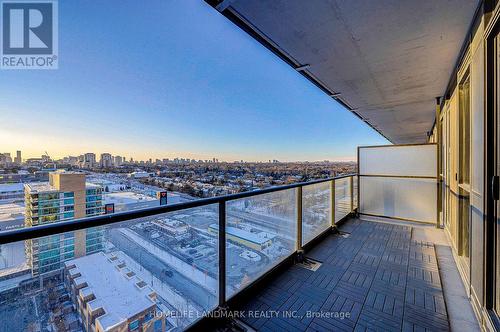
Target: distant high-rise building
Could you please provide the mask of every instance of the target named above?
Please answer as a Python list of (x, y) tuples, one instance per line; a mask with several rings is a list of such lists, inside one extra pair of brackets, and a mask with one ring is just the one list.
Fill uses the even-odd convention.
[(21, 164), (22, 162), (22, 160), (21, 151), (17, 150), (19, 151), (16, 151), (16, 157), (14, 158), (14, 162), (17, 164)]
[[(50, 223), (103, 214), (104, 210), (101, 186), (86, 184), (84, 173), (58, 171), (49, 174), (49, 182), (40, 182), (25, 184), (25, 203), (26, 207), (25, 220), (25, 226), (29, 227), (42, 224)], [(28, 262), (34, 276), (57, 270), (63, 267), (61, 263), (68, 260), (101, 250), (103, 246), (104, 229), (97, 227), (83, 230), (29, 240), (25, 242), (26, 253)]]
[(113, 158), (111, 154), (107, 153), (102, 153), (100, 157), (100, 165), (101, 167), (106, 168), (111, 167), (113, 164)]
[(12, 163), (12, 159), (10, 153), (6, 152), (4, 153), (0, 153), (0, 164), (8, 164)]
[(79, 160), (80, 160), (79, 157), (72, 156), (68, 156), (63, 158), (63, 163), (65, 163), (74, 166), (78, 166)]
[(95, 166), (96, 164), (96, 155), (93, 153), (85, 153), (82, 157), (80, 163), (80, 167), (85, 168), (91, 168)]
[(114, 166), (121, 166), (123, 164), (124, 160), (124, 158), (120, 156), (115, 156), (114, 159)]

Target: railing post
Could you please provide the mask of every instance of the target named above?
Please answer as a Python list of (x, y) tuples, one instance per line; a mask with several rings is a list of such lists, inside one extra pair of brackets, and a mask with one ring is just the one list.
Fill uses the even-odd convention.
[(219, 221), (218, 226), (219, 230), (218, 235), (219, 247), (218, 245), (219, 263), (219, 297), (218, 301), (219, 307), (223, 307), (226, 301), (226, 201), (220, 201), (218, 205), (218, 211)]
[(350, 212), (352, 213), (354, 210), (354, 186), (353, 188), (354, 179), (352, 175), (350, 178)]
[(361, 175), (360, 168), (360, 148), (358, 145), (357, 150), (357, 210), (356, 217), (359, 217), (361, 209), (361, 201), (360, 186), (361, 178), (360, 173)]
[(297, 257), (299, 261), (302, 260), (303, 256), (302, 241), (302, 222), (303, 214), (302, 210), (303, 197), (302, 193), (303, 189), (302, 186), (298, 186), (300, 187), (297, 187), (296, 195), (297, 217), (297, 245), (296, 243), (297, 251)]
[(335, 179), (333, 179), (330, 184), (331, 197), (330, 208), (330, 213), (332, 230), (336, 232), (335, 216), (336, 198)]
[(437, 204), (436, 211), (437, 209), (436, 222), (436, 227), (439, 228), (441, 227), (440, 217), (442, 209), (442, 197), (441, 184), (442, 186), (441, 179), (441, 167), (442, 161), (441, 163), (442, 155), (441, 147), (442, 137), (442, 129), (440, 125), (440, 116), (441, 112), (440, 105), (440, 97), (436, 97), (436, 113), (435, 117), (436, 133), (436, 139), (437, 159), (436, 157), (437, 163)]

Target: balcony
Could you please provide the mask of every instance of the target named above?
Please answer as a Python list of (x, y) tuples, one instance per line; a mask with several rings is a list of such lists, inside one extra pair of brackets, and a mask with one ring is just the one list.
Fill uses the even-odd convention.
[[(499, 158), (498, 109), (500, 37), (500, 1), (487, 1), (403, 2), (390, 6), (379, 2), (317, 1), (314, 6), (304, 1), (271, 1), (205, 0), (209, 4), (320, 89), (394, 144), (387, 146), (358, 147), (358, 173), (327, 179), (74, 220), (64, 220), (0, 233), (0, 245), (14, 255), (26, 251), (29, 268), (12, 271), (0, 270), (0, 331), (83, 329), (82, 320), (93, 329), (111, 330), (115, 327), (132, 330), (327, 331), (470, 331), (499, 329), (500, 293)], [(74, 249), (64, 255), (55, 255), (46, 266), (37, 254), (36, 240), (65, 234), (74, 239)], [(74, 303), (75, 290), (67, 287), (78, 266), (74, 289), (83, 288), (95, 298), (87, 303)], [(87, 317), (92, 310), (99, 310), (99, 315)], [(91, 232), (100, 234), (87, 243)]]
[[(41, 318), (24, 311), (30, 293), (40, 305), (53, 296), (54, 289), (64, 285), (65, 275), (71, 276), (75, 264), (94, 282), (87, 284), (97, 300), (107, 304), (103, 310), (112, 316), (103, 316), (109, 326), (124, 322), (111, 314), (117, 310), (131, 317), (149, 308), (150, 300), (135, 299), (136, 305), (130, 306), (131, 294), (127, 289), (135, 283), (150, 287), (157, 295), (155, 301), (156, 311), (166, 317), (166, 328), (207, 330), (220, 327), (299, 331), (306, 330), (448, 330), (456, 321), (478, 327), (461, 283), (447, 290), (443, 278), (456, 279), (458, 272), (445, 275), (442, 266), (449, 264), (450, 256), (438, 254), (437, 246), (449, 247), (442, 230), (432, 225), (423, 225), (369, 216), (358, 217), (358, 176), (344, 176), (339, 178), (321, 180), (141, 210), (32, 227), (0, 234), (0, 243), (5, 244), (57, 234), (99, 229), (103, 234), (103, 251), (76, 254), (74, 259), (60, 261), (64, 266), (24, 281), (32, 285), (29, 293), (24, 293), (20, 284), (16, 291), (4, 293), (0, 312), (14, 311), (29, 323), (60, 327), (64, 317), (58, 321), (45, 317)], [(170, 227), (159, 228), (152, 225), (154, 220), (167, 226), (173, 222), (187, 232), (173, 235)], [(22, 329), (19, 322), (4, 320), (1, 327), (8, 330)], [(67, 307), (66, 300), (46, 310), (53, 311), (62, 306)], [(244, 316), (228, 318), (236, 310), (244, 312)], [(456, 315), (456, 305), (469, 310)], [(109, 280), (115, 280), (112, 286), (104, 287)], [(68, 317), (74, 317), (77, 312), (67, 312)], [(123, 304), (131, 308), (124, 312)], [(450, 302), (447, 292), (454, 296)], [(142, 309), (142, 301), (149, 306)]]

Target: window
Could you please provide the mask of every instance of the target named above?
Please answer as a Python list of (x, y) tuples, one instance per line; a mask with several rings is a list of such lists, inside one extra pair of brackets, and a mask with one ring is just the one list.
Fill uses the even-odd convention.
[(144, 322), (147, 322), (151, 320), (154, 316), (154, 312), (152, 311), (148, 313), (147, 313), (144, 318)]
[(129, 330), (132, 331), (138, 329), (139, 325), (139, 320), (134, 320), (133, 322), (129, 323)]
[(459, 109), (460, 113), (459, 120), (459, 140), (460, 138), (459, 147), (459, 183), (468, 185), (470, 181), (469, 167), (470, 163), (470, 80), (467, 73), (467, 77), (463, 79), (463, 80), (459, 87)]
[(470, 82), (469, 73), (466, 73), (459, 86), (459, 133), (458, 137), (459, 141), (458, 147), (459, 157), (458, 177), (459, 185), (459, 212), (458, 210), (459, 222), (458, 232), (459, 244), (458, 249), (459, 255), (466, 259), (464, 263), (469, 264), (468, 260), (469, 256), (469, 222), (470, 202), (469, 198), (470, 190), (470, 106)]

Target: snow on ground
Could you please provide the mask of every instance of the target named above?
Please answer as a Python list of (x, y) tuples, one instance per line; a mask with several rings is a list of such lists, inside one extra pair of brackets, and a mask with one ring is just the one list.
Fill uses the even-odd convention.
[(188, 264), (177, 257), (160, 248), (152, 243), (144, 239), (134, 232), (125, 228), (121, 228), (120, 232), (158, 258), (174, 268), (175, 270), (199, 285), (213, 293), (216, 294), (218, 290), (218, 284), (217, 280), (211, 277), (203, 271), (199, 270), (196, 266)]
[(257, 254), (257, 253), (249, 251), (250, 250), (245, 250), (238, 256), (245, 259), (256, 262), (260, 261), (261, 259), (260, 255)]
[(150, 196), (138, 193), (127, 191), (122, 191), (124, 192), (105, 193), (104, 198), (106, 204), (110, 203), (119, 204), (128, 204), (140, 202), (152, 201), (156, 201), (158, 200)]
[(20, 242), (15, 242), (7, 244), (0, 245), (0, 270), (17, 267), (25, 264), (26, 260), (25, 253), (25, 248), (24, 241), (18, 241)]

